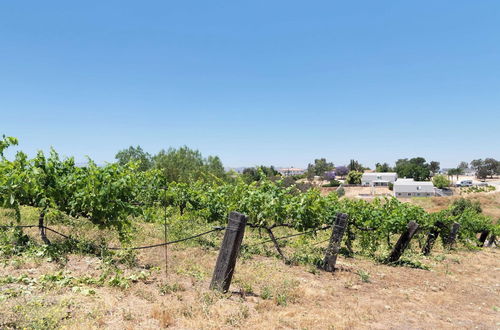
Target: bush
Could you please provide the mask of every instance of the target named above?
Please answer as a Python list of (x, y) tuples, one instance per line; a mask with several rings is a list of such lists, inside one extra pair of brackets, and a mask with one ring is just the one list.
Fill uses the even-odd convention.
[(346, 183), (349, 184), (361, 184), (362, 172), (354, 171), (350, 171), (347, 176), (346, 179)]
[(337, 187), (341, 185), (341, 182), (337, 180), (331, 180), (330, 183), (323, 185), (323, 187)]
[(452, 184), (451, 183), (446, 176), (442, 175), (437, 175), (433, 177), (432, 181), (435, 187), (439, 188), (440, 189), (448, 187)]

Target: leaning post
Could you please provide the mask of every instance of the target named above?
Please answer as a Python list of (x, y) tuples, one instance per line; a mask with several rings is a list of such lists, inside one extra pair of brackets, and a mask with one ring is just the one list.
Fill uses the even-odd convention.
[(210, 289), (227, 292), (230, 286), (235, 267), (237, 256), (243, 239), (247, 218), (246, 216), (237, 212), (231, 212), (229, 218), (222, 244), (219, 253), (210, 286)]
[(400, 237), (397, 242), (387, 260), (389, 262), (394, 262), (398, 260), (409, 245), (410, 241), (417, 231), (419, 225), (415, 221), (411, 221), (407, 224), (407, 228), (405, 231)]
[(449, 248), (451, 248), (454, 246), (456, 239), (460, 226), (460, 224), (456, 222), (454, 223), (453, 223), (451, 228), (449, 237), (448, 242)]
[(321, 265), (322, 269), (329, 272), (334, 272), (337, 258), (340, 249), (340, 245), (347, 226), (348, 219), (348, 215), (344, 213), (337, 213), (335, 221), (332, 227), (332, 233), (330, 239), (328, 248), (327, 248), (323, 262)]
[(489, 230), (483, 230), (480, 235), (479, 240), (478, 247), (483, 247), (488, 236), (490, 232)]
[(424, 246), (422, 250), (422, 252), (425, 256), (429, 255), (433, 247), (435, 242), (438, 237), (443, 226), (443, 223), (439, 220), (430, 231)]

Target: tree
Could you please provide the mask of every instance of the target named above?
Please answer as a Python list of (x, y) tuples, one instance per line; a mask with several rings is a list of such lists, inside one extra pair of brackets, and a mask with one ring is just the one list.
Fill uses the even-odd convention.
[(456, 167), (459, 168), (465, 171), (465, 170), (469, 168), (469, 164), (467, 162), (463, 161)]
[(393, 170), (389, 165), (388, 163), (382, 163), (384, 164), (376, 163), (375, 167), (376, 167), (375, 171), (378, 172), (392, 172)]
[(432, 174), (433, 175), (434, 175), (439, 172), (440, 167), (440, 163), (436, 161), (431, 161), (428, 167)]
[(363, 172), (365, 169), (359, 162), (355, 160), (351, 160), (348, 166), (349, 171), (354, 171)]
[(311, 179), (315, 176), (317, 176), (324, 177), (325, 173), (334, 169), (334, 164), (330, 162), (327, 162), (326, 158), (322, 158), (320, 159), (316, 159), (314, 160), (314, 164), (308, 164), (307, 172), (307, 176), (310, 180)]
[(471, 166), (476, 172), (476, 176), (480, 179), (484, 179), (488, 176), (492, 177), (497, 174), (500, 174), (500, 162), (492, 158), (486, 158), (485, 160), (479, 159), (478, 159), (471, 161)]
[(273, 166), (267, 167), (262, 165), (260, 166), (249, 168), (245, 168), (242, 173), (243, 179), (246, 183), (250, 183), (260, 181), (262, 177), (260, 176), (263, 175), (268, 178), (272, 178), (280, 175), (280, 174)]
[(346, 176), (349, 172), (349, 169), (345, 166), (339, 166), (335, 168), (335, 172), (337, 176), (341, 176), (342, 178)]
[(163, 150), (153, 157), (155, 167), (161, 170), (168, 182), (184, 182), (195, 181), (201, 177), (205, 169), (203, 157), (199, 151), (191, 149), (186, 146), (183, 146), (178, 149), (170, 148), (167, 151)]
[(457, 180), (459, 179), (459, 175), (463, 175), (464, 172), (463, 169), (459, 168), (452, 168), (454, 169), (449, 169), (447, 173), (449, 177), (450, 175), (451, 177), (456, 176)]
[(139, 164), (138, 170), (143, 171), (149, 170), (153, 166), (152, 157), (149, 153), (145, 152), (140, 146), (135, 147), (131, 146), (127, 149), (124, 149), (119, 151), (115, 156), (119, 164), (123, 166), (131, 162), (138, 162)]
[(435, 175), (432, 180), (434, 186), (440, 189), (444, 188), (449, 187), (451, 183), (450, 182), (444, 175)]
[(486, 158), (484, 161), (484, 165), (486, 168), (491, 179), (494, 175), (499, 174), (500, 174), (500, 162), (496, 160), (493, 158)]
[(489, 173), (488, 169), (484, 166), (480, 166), (476, 171), (476, 177), (482, 180), (486, 179), (489, 174)]
[(429, 179), (430, 175), (429, 164), (426, 163), (425, 159), (421, 157), (409, 159), (399, 159), (396, 163), (395, 170), (400, 178), (412, 178), (416, 181), (421, 181)]
[(346, 181), (347, 184), (361, 184), (362, 172), (356, 171), (350, 171), (347, 176)]
[(222, 162), (218, 156), (208, 156), (208, 157), (204, 162), (204, 166), (206, 171), (210, 174), (218, 178), (222, 179), (226, 179), (227, 175)]

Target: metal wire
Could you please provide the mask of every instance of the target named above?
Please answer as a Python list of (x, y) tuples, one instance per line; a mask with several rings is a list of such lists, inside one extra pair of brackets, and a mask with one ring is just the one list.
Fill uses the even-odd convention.
[[(219, 226), (220, 227), (215, 227), (211, 230), (201, 233), (188, 237), (168, 242), (151, 245), (135, 247), (107, 247), (107, 249), (112, 250), (133, 250), (146, 249), (163, 246), (177, 243), (189, 240), (203, 236), (213, 232), (225, 230), (225, 227)], [(65, 235), (45, 226), (29, 225), (2, 225), (0, 228), (43, 228), (50, 231), (55, 233), (67, 239), (73, 240), (77, 242), (81, 242), (80, 241)]]

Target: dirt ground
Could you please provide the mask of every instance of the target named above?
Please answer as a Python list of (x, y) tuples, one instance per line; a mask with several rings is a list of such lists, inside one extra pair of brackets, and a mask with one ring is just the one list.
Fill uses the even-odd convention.
[[(351, 198), (356, 197), (373, 198), (377, 196), (393, 196), (393, 192), (388, 189), (388, 187), (365, 187), (358, 186), (354, 187), (344, 187), (345, 196)], [(337, 189), (336, 187), (322, 187), (321, 192), (324, 196)]]
[[(498, 249), (487, 248), (477, 252), (456, 251), (446, 254), (437, 253), (423, 261), (431, 270), (387, 266), (364, 258), (339, 258), (337, 271), (333, 274), (320, 271), (310, 266), (289, 266), (274, 257), (257, 257), (239, 259), (230, 292), (224, 295), (207, 290), (218, 251), (199, 248), (171, 249), (169, 256), (169, 273), (166, 281), (163, 270), (153, 271), (148, 279), (131, 284), (130, 288), (93, 287), (95, 293), (87, 295), (76, 289), (64, 286), (44, 287), (37, 284), (18, 283), (2, 285), (2, 290), (20, 288), (26, 293), (0, 303), (0, 329), (15, 324), (39, 325), (43, 328), (58, 327), (75, 329), (92, 328), (123, 329), (152, 329), (169, 327), (175, 329), (223, 329), (236, 328), (276, 329), (500, 329), (500, 254)], [(0, 267), (0, 277), (27, 274), (31, 279), (63, 269), (68, 276), (98, 275), (102, 270), (102, 262), (94, 257), (72, 255), (65, 266), (43, 260), (20, 263), (13, 259)], [(164, 265), (164, 253), (162, 249), (154, 249), (139, 254), (139, 265)], [(138, 272), (144, 268), (136, 268), (125, 272)]]

